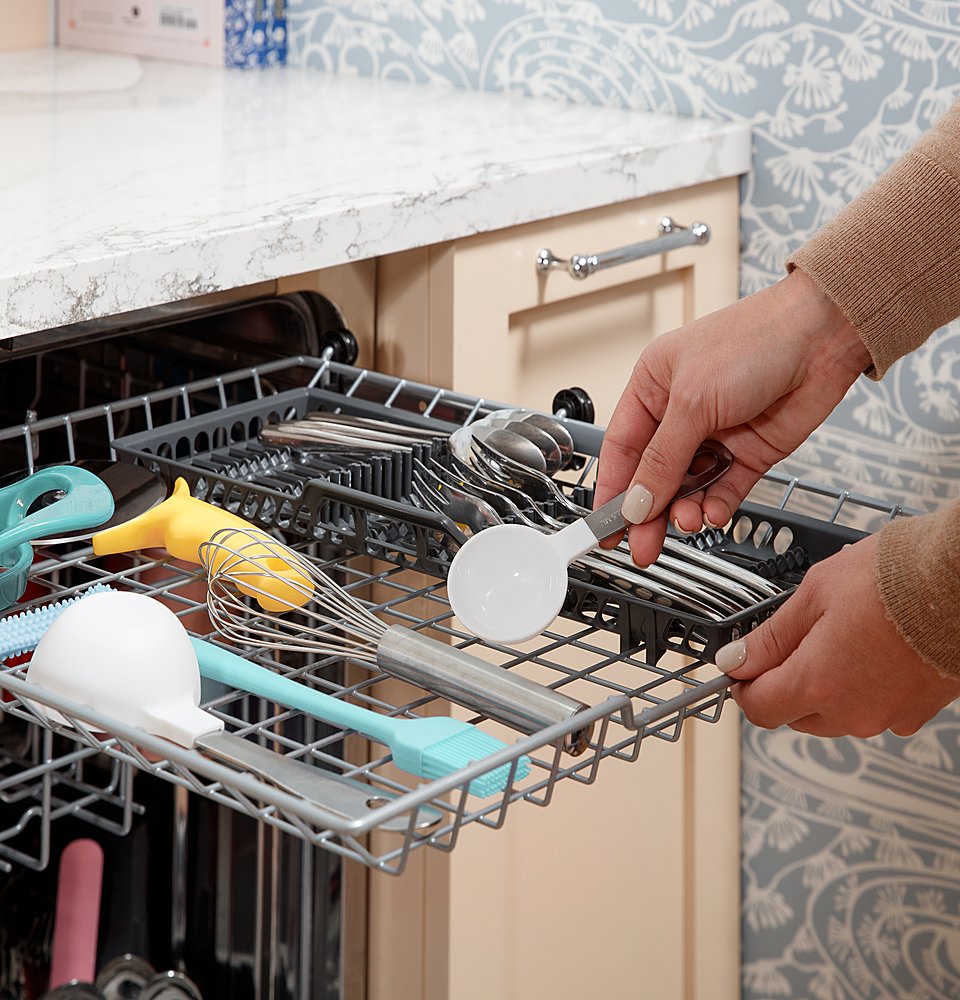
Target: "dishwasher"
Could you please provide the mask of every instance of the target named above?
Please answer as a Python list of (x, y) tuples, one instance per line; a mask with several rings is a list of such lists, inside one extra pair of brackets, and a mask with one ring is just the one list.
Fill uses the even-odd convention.
[[(557, 525), (590, 505), (603, 429), (593, 425), (590, 395), (580, 387), (558, 386), (553, 417), (568, 431), (573, 446), (549, 475), (504, 483), (507, 508), (482, 488), (465, 501), (451, 472), (453, 443), (505, 412), (526, 415), (522, 400), (494, 402), (356, 367), (356, 341), (334, 303), (305, 291), (205, 307), (156, 309), (131, 321), (77, 326), (7, 342), (0, 449), (5, 483), (51, 465), (102, 460), (136, 465), (158, 477), (168, 492), (181, 479), (193, 496), (241, 517), (289, 548), (361, 616), (403, 629), (492, 666), (493, 686), (458, 709), (441, 673), (387, 671), (344, 620), (293, 615), (279, 627), (247, 595), (231, 620), (257, 624), (231, 647), (250, 664), (400, 724), (445, 715), (499, 740), (492, 754), (418, 776), (379, 738), (209, 677), (203, 681), (199, 705), (234, 738), (268, 756), (264, 772), (171, 742), (90, 703), (66, 698), (32, 682), (30, 651), (3, 660), (0, 740), (0, 884), (6, 916), (0, 928), (0, 997), (196, 997), (352, 999), (363, 995), (342, 956), (362, 954), (364, 880), (400, 874), (415, 851), (455, 851), (462, 828), (476, 824), (493, 837), (518, 809), (549, 808), (558, 781), (592, 783), (607, 760), (638, 761), (645, 740), (677, 742), (685, 725), (717, 722), (728, 698), (728, 680), (709, 665), (718, 647), (747, 633), (780, 605), (812, 564), (904, 512), (894, 505), (770, 472), (725, 529), (669, 538), (675, 564), (718, 567), (728, 581), (745, 571), (762, 582), (736, 607), (712, 595), (679, 599), (668, 575), (640, 580), (621, 565), (590, 559), (571, 565), (561, 617), (540, 636), (518, 645), (480, 642), (453, 617), (444, 586), (453, 556), (488, 517)], [(79, 597), (93, 585), (156, 598), (194, 638), (221, 642), (205, 570), (154, 547), (98, 556), (83, 539), (61, 544), (36, 543), (23, 594), (3, 613), (8, 617)], [(85, 901), (96, 925), (95, 986), (50, 984), (50, 964), (70, 848), (93, 843), (102, 854), (102, 875)], [(356, 429), (405, 428), (410, 440), (393, 446), (305, 445), (303, 425), (318, 414)], [(516, 675), (543, 694), (548, 709), (521, 723), (495, 678)], [(295, 769), (292, 787), (281, 764)]]

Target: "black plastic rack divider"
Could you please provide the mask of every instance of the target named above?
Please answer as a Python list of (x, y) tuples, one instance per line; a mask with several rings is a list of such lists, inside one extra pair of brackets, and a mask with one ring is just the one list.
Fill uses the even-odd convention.
[[(318, 382), (119, 438), (113, 443), (120, 457), (146, 465), (169, 480), (184, 477), (195, 496), (238, 514), (263, 527), (279, 529), (309, 540), (328, 542), (445, 579), (453, 555), (466, 536), (448, 517), (400, 501), (409, 496), (412, 472), (409, 461), (393, 459), (388, 496), (354, 489), (320, 477), (303, 480), (293, 488), (271, 485), (273, 469), (290, 459), (290, 447), (265, 448), (258, 437), (265, 426), (322, 410), (386, 419), (436, 431), (438, 443), (463, 424), (505, 405), (330, 362)], [(784, 593), (717, 622), (616, 589), (573, 570), (563, 613), (567, 618), (619, 634), (623, 649), (643, 647), (650, 662), (656, 662), (668, 651), (710, 660), (721, 646), (746, 634), (772, 613), (794, 589), (779, 573), (772, 576), (788, 586)], [(773, 544), (784, 528), (812, 563), (824, 558), (862, 536), (864, 532), (776, 508), (747, 503), (733, 523), (746, 518), (768, 525), (767, 535), (736, 542), (729, 536), (711, 546), (720, 554), (740, 554), (773, 565), (778, 554)], [(584, 478), (599, 453), (604, 431), (593, 425), (567, 420), (577, 451), (587, 460), (577, 482), (565, 485), (589, 506), (591, 495)]]
[[(385, 458), (389, 468), (383, 478), (390, 483), (389, 497), (332, 482), (320, 476), (303, 480), (294, 488), (282, 489), (265, 484), (290, 452), (290, 447), (264, 448), (257, 439), (261, 430), (271, 423), (305, 416), (310, 411), (335, 408), (362, 415), (383, 415), (383, 407), (314, 387), (305, 387), (234, 405), (115, 440), (114, 447), (119, 457), (145, 465), (171, 482), (177, 478), (186, 479), (193, 495), (239, 515), (263, 527), (277, 529), (314, 541), (323, 541), (443, 577), (453, 549), (466, 538), (450, 519), (400, 502), (400, 496), (409, 496), (413, 468), (408, 456)], [(408, 422), (434, 428), (442, 439), (458, 426), (410, 414)], [(353, 462), (357, 465), (370, 465), (370, 458)]]

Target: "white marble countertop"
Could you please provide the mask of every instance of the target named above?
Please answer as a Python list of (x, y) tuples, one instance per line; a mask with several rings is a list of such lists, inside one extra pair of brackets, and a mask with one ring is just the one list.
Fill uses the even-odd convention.
[(750, 131), (742, 125), (540, 101), (528, 98), (340, 76), (293, 68), (255, 72), (220, 70), (125, 57), (53, 49), (0, 55), (0, 338), (15, 336), (612, 203), (748, 171)]

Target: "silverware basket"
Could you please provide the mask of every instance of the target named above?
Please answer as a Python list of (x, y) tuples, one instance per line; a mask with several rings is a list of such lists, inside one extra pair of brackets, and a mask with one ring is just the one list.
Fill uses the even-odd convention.
[[(122, 458), (143, 464), (171, 481), (181, 476), (190, 484), (193, 494), (261, 525), (313, 540), (327, 542), (445, 579), (454, 552), (466, 539), (461, 527), (447, 517), (411, 504), (412, 461), (408, 455), (386, 457), (376, 475), (356, 469), (349, 484), (343, 475), (311, 477), (308, 469), (282, 483), (283, 474), (292, 460), (290, 446), (266, 447), (258, 438), (264, 427), (320, 410), (384, 419), (437, 433), (433, 454), (442, 456), (442, 444), (453, 431), (507, 405), (333, 362), (300, 358), (309, 375), (304, 387), (258, 398), (118, 438), (113, 445)], [(718, 648), (752, 630), (785, 600), (808, 566), (864, 536), (863, 529), (783, 507), (774, 490), (773, 504), (745, 503), (726, 532), (707, 531), (685, 542), (733, 560), (747, 561), (752, 569), (783, 586), (783, 593), (716, 621), (611, 587), (588, 572), (572, 570), (564, 617), (618, 634), (623, 650), (643, 648), (647, 661), (656, 662), (668, 651), (711, 661)], [(592, 502), (591, 482), (603, 437), (603, 429), (575, 420), (565, 420), (578, 453), (574, 478), (556, 480), (571, 498), (588, 507)], [(358, 485), (363, 478), (383, 484), (380, 490)], [(809, 488), (787, 483), (791, 492), (810, 493)]]

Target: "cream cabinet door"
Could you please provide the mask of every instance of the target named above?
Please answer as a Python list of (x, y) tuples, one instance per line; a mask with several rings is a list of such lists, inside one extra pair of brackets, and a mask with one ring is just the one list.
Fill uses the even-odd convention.
[[(678, 744), (647, 740), (637, 762), (604, 761), (595, 785), (562, 782), (547, 809), (518, 803), (499, 832), (468, 826), (451, 856), (422, 851), (401, 879), (370, 879), (370, 1000), (541, 1000), (581, 1000), (585, 996), (734, 1000), (739, 994), (739, 815), (738, 730), (735, 710), (728, 710), (719, 724), (688, 723)], [(606, 423), (642, 347), (654, 336), (735, 300), (738, 280), (738, 188), (733, 179), (384, 258), (378, 265), (376, 359), (378, 369), (506, 402), (549, 410), (556, 391), (576, 384), (592, 395), (599, 423)], [(542, 276), (535, 269), (536, 254), (544, 246), (560, 257), (599, 252), (655, 237), (663, 214), (682, 224), (705, 221), (713, 231), (711, 241), (596, 273), (582, 282), (558, 271)]]

